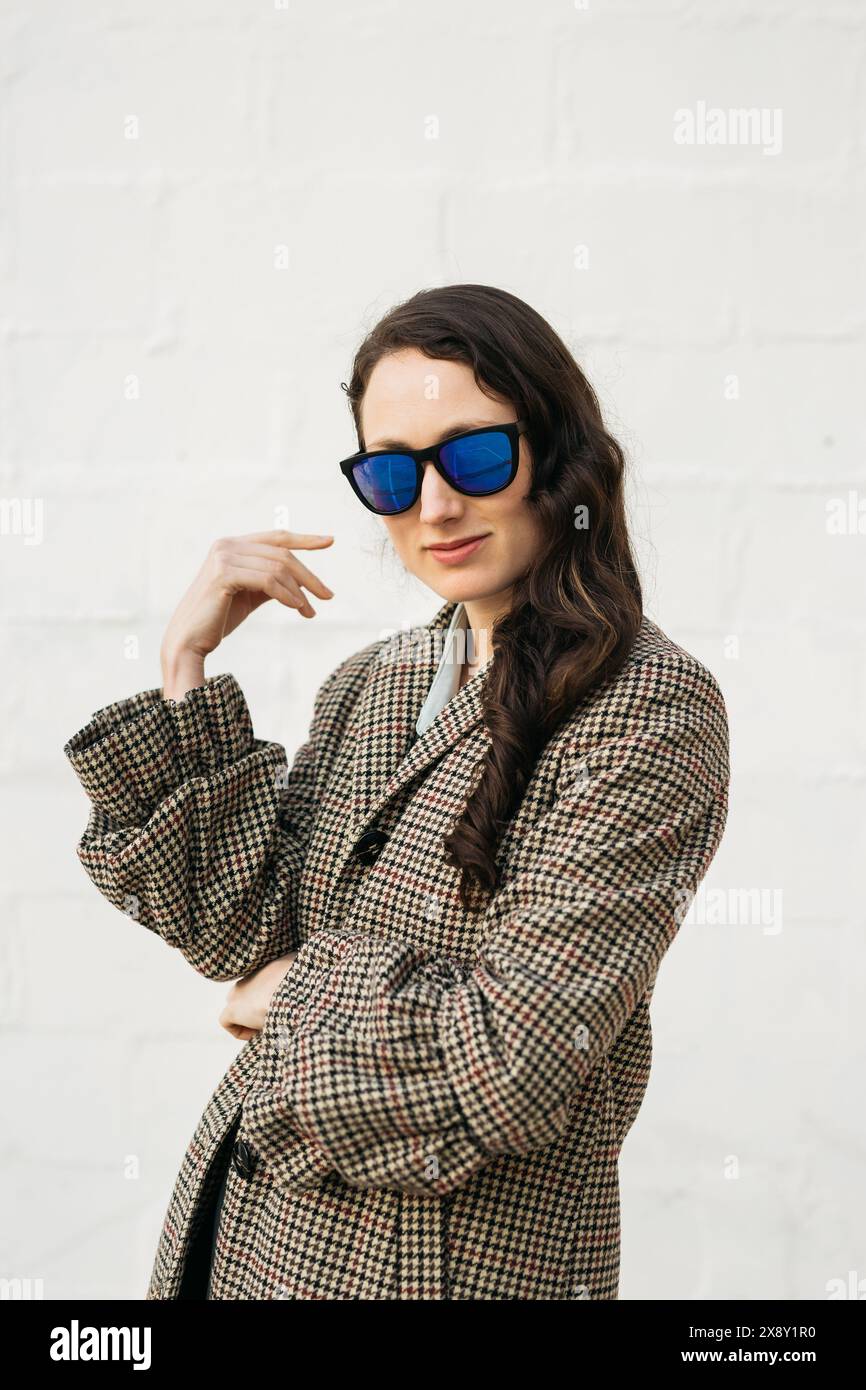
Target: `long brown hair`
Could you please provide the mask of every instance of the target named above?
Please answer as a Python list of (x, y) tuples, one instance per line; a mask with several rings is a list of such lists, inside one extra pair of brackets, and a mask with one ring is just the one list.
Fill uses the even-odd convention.
[(528, 425), (533, 479), (526, 500), (536, 511), (545, 541), (526, 572), (513, 583), (511, 609), (492, 624), (493, 655), (482, 677), (483, 720), (491, 739), (467, 805), (443, 843), (452, 863), (461, 869), (460, 894), (464, 907), (472, 908), (472, 887), (491, 893), (500, 881), (495, 852), (503, 829), (518, 807), (544, 745), (584, 697), (622, 668), (639, 630), (643, 615), (641, 589), (628, 535), (623, 492), (624, 454), (604, 425), (597, 396), (564, 342), (537, 311), (507, 291), (479, 284), (459, 284), (420, 291), (390, 310), (367, 335), (355, 355), (350, 383), (342, 383), (350, 402), (359, 446), (362, 450), (361, 404), (373, 367), (387, 354), (412, 346), (430, 357), (467, 363), (481, 390), (509, 400)]

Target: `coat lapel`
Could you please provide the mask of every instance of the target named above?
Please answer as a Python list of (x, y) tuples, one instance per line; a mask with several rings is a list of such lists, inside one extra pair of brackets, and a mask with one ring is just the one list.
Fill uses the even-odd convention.
[(354, 742), (350, 812), (353, 834), (362, 832), (404, 788), (471, 730), (482, 724), (481, 687), (483, 670), (458, 690), (420, 737), (414, 728), (440, 661), (445, 633), (457, 603), (445, 603), (429, 623), (394, 635), (382, 648), (357, 707), (349, 734)]

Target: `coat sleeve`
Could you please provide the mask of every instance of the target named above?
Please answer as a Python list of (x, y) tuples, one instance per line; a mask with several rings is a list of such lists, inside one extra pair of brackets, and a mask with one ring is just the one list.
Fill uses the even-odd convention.
[(729, 774), (727, 717), (721, 693), (710, 671), (686, 655), (649, 659), (631, 668), (616, 693), (615, 710), (602, 737), (568, 745), (554, 801), (520, 842), (518, 865), (491, 899), (481, 928), (482, 947), (472, 968), (433, 954), (406, 940), (353, 927), (320, 929), (305, 944), (271, 1002), (265, 1024), (260, 1083), (245, 1101), (245, 1135), (283, 1180), (307, 1188), (335, 1171), (349, 1186), (441, 1195), (459, 1187), (498, 1155), (525, 1155), (555, 1142), (566, 1129), (571, 1106), (645, 994), (719, 844), (726, 819)]
[(298, 947), (296, 894), (314, 815), (318, 724), (342, 667), (338, 667), (319, 689), (311, 732), (289, 768), (283, 746), (255, 738), (245, 697), (233, 674), (212, 675), (177, 702), (155, 687), (102, 708), (63, 748), (91, 802), (87, 824), (76, 852), (92, 882), (109, 902), (180, 951), (201, 974), (216, 980), (233, 980)]

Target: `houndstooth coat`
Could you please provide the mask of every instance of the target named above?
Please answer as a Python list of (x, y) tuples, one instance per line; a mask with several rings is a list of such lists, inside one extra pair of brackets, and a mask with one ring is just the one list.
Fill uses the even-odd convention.
[(651, 1054), (650, 999), (658, 968), (720, 843), (727, 813), (729, 762), (727, 710), (714, 676), (646, 617), (624, 669), (585, 699), (548, 744), (499, 845), (500, 887), (479, 907), (464, 909), (441, 843), (464, 804), (489, 738), (480, 710), (483, 669), (459, 689), (419, 739), (414, 731), (455, 605), (449, 601), (426, 626), (372, 642), (343, 661), (317, 692), (311, 729), (289, 768), (283, 746), (255, 738), (244, 695), (232, 674), (212, 676), (177, 703), (150, 689), (100, 709), (64, 748), (92, 804), (77, 854), (93, 882), (109, 901), (177, 949), (208, 979), (231, 981), (292, 950), (299, 953), (273, 996), (263, 1030), (245, 1044), (217, 1086), (188, 1144), (168, 1205), (146, 1299), (177, 1299), (187, 1256), (221, 1174), (215, 1159), (236, 1119), (239, 1134), (227, 1176), (209, 1297), (217, 1299), (616, 1299), (620, 1240), (618, 1156), (647, 1087)]

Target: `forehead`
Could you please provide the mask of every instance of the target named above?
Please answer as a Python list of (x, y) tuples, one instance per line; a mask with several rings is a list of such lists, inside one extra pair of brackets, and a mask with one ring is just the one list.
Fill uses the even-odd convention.
[(381, 436), (398, 436), (408, 443), (422, 447), (429, 443), (431, 426), (438, 430), (451, 419), (461, 419), (469, 413), (484, 418), (495, 419), (502, 409), (476, 383), (472, 370), (467, 364), (444, 359), (432, 359), (414, 349), (406, 349), (380, 359), (370, 376), (361, 406), (362, 434), (367, 444)]

